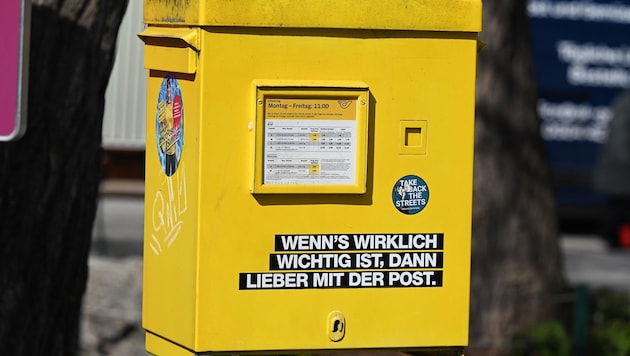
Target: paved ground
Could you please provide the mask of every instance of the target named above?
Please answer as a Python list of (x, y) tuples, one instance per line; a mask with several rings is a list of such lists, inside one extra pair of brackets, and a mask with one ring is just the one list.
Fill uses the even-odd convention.
[(143, 210), (143, 202), (142, 197), (110, 197), (101, 199), (94, 227), (94, 236), (92, 254), (89, 261), (90, 273), (83, 309), (81, 354), (85, 356), (99, 356), (103, 355), (124, 356), (146, 355), (144, 344), (144, 332), (141, 326)]
[[(141, 308), (143, 201), (141, 197), (108, 197), (101, 199), (95, 227), (95, 237), (92, 256), (90, 260), (90, 277), (84, 305), (84, 317), (82, 325), (82, 354), (86, 356), (97, 356), (104, 355), (123, 356), (146, 355), (144, 351), (144, 333), (141, 327)], [(564, 260), (564, 273), (571, 285), (586, 285), (593, 288), (609, 287), (630, 291), (630, 250), (610, 250), (596, 235), (567, 235), (562, 237), (561, 244)]]

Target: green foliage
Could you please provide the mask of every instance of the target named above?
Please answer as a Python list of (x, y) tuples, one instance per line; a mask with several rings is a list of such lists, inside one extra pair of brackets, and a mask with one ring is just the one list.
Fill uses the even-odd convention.
[(570, 341), (565, 329), (561, 323), (557, 321), (550, 321), (537, 324), (515, 335), (512, 346), (512, 355), (517, 356), (566, 356), (570, 355)]
[[(592, 313), (588, 319), (590, 320), (588, 339), (585, 343), (588, 347), (588, 355), (623, 356), (630, 356), (630, 299), (626, 293), (612, 290), (600, 290), (591, 295), (590, 301)], [(584, 354), (577, 339), (575, 346), (581, 350), (571, 350), (571, 343), (570, 338), (563, 324), (558, 321), (549, 321), (537, 324), (515, 335), (512, 345), (512, 356), (557, 356), (580, 355)]]
[(630, 324), (616, 320), (610, 322), (595, 328), (592, 331), (590, 341), (590, 346), (591, 354), (596, 355), (621, 356), (630, 355)]
[(607, 290), (602, 290), (597, 293), (593, 299), (594, 308), (593, 321), (589, 343), (590, 354), (597, 355), (626, 356), (630, 354), (630, 302), (627, 295), (622, 292)]
[(614, 321), (619, 321), (625, 323), (630, 323), (630, 302), (626, 293), (618, 291), (604, 289), (597, 292), (593, 297), (594, 309), (594, 325), (602, 325)]

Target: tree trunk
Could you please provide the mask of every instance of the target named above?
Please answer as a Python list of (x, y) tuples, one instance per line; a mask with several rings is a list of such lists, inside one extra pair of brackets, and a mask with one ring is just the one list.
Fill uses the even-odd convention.
[(33, 0), (31, 35), (28, 123), (26, 134), (19, 142), (0, 144), (0, 212), (2, 219), (0, 234), (0, 355), (75, 355), (78, 351), (80, 307), (86, 284), (88, 256), (102, 163), (101, 154), (101, 132), (105, 90), (113, 63), (116, 38), (127, 0)]
[(536, 105), (537, 97), (530, 44), (530, 35), (525, 0), (485, 0), (484, 5), (484, 29), (480, 37), (487, 45), (479, 54), (474, 191), (470, 342), (471, 347), (467, 354), (493, 355), (508, 352), (510, 339), (515, 332), (545, 318), (552, 316), (555, 306), (549, 302), (550, 297), (561, 290), (563, 286), (556, 217), (549, 170), (543, 142), (540, 135)]

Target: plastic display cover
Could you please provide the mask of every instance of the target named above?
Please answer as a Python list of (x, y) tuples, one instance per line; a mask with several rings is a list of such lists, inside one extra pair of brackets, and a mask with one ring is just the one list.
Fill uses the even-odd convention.
[(311, 83), (305, 84), (295, 83), (291, 85), (287, 83), (256, 83), (256, 115), (254, 135), (254, 146), (253, 193), (338, 193), (361, 194), (366, 192), (368, 100), (368, 87), (361, 83)]

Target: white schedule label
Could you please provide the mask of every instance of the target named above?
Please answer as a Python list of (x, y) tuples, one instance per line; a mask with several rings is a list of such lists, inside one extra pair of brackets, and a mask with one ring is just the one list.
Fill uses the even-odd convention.
[(265, 100), (264, 173), (263, 184), (278, 184), (283, 185), (300, 184), (335, 185), (356, 183), (357, 135), (357, 100), (334, 99), (268, 98)]

